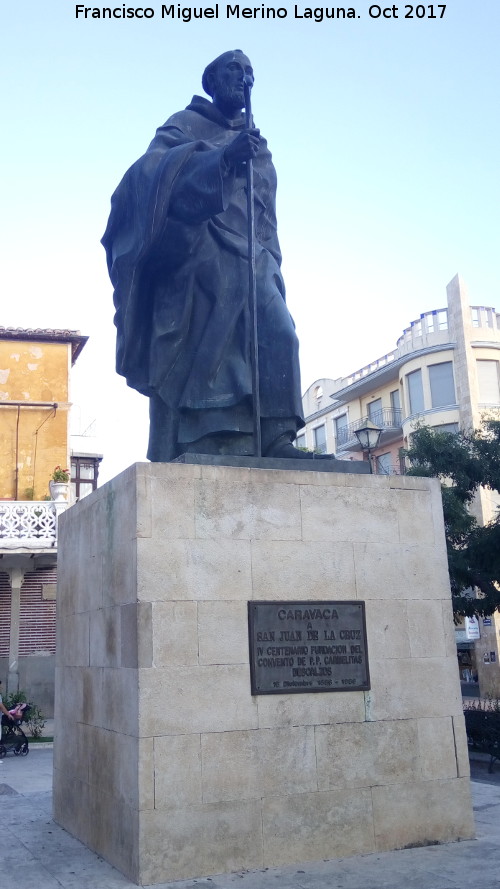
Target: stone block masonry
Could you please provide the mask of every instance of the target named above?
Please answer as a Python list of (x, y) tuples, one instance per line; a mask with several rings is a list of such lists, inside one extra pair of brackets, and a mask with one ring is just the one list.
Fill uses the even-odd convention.
[[(428, 479), (181, 464), (135, 464), (60, 518), (54, 791), (55, 820), (137, 883), (148, 884), (473, 837), (467, 751), (455, 648), (439, 483)], [(371, 690), (251, 696), (247, 618), (248, 601), (364, 601)]]

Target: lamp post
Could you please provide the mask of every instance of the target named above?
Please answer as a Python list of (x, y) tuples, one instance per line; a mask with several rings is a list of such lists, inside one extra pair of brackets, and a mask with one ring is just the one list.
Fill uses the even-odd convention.
[(362, 450), (367, 452), (370, 472), (371, 474), (373, 472), (371, 460), (371, 452), (378, 447), (382, 429), (373, 425), (366, 424), (366, 425), (359, 429), (354, 431)]

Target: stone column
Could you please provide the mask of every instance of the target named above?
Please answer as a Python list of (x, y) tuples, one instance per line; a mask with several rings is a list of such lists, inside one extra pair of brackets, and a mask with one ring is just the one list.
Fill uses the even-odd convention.
[(11, 610), (10, 631), (9, 654), (9, 662), (7, 682), (7, 689), (8, 693), (18, 692), (19, 688), (19, 639), (20, 617), (20, 593), (26, 570), (18, 565), (6, 565), (5, 567), (10, 579), (11, 589)]
[(454, 362), (454, 370), (457, 401), (459, 405), (461, 422), (464, 431), (478, 426), (480, 419), (478, 408), (478, 387), (476, 363), (474, 353), (471, 342), (475, 337), (467, 291), (463, 282), (458, 275), (447, 285), (448, 313), (448, 320), (451, 339), (456, 342)]

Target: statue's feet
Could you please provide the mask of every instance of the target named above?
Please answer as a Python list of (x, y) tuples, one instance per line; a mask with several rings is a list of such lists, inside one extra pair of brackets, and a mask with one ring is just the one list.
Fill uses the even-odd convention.
[(333, 454), (319, 454), (309, 451), (305, 451), (294, 447), (291, 442), (281, 444), (266, 455), (275, 458), (297, 459), (314, 460), (332, 460), (336, 458)]

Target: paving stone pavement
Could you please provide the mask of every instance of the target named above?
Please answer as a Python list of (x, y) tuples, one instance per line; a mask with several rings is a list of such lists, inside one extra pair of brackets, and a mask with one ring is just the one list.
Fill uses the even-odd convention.
[[(484, 764), (474, 764), (472, 785), (477, 835), (476, 839), (460, 843), (357, 856), (353, 858), (304, 863), (290, 867), (248, 871), (227, 875), (161, 884), (156, 889), (298, 889), (494, 889), (500, 886), (500, 765), (496, 767), (497, 778), (488, 775)], [(133, 889), (134, 884), (53, 822), (51, 815), (52, 749), (37, 749), (33, 744), (27, 757), (8, 756), (0, 763), (0, 800), (2, 811), (0, 838), (0, 886), (18, 889)]]

